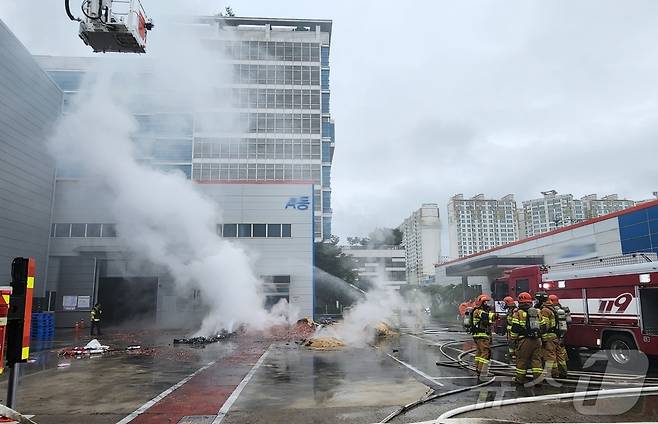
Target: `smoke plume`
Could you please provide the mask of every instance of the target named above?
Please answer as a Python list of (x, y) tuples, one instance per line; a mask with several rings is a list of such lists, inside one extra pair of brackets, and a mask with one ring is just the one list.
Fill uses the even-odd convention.
[[(226, 110), (229, 101), (220, 95), (220, 88), (230, 82), (231, 75), (218, 50), (204, 47), (204, 40), (210, 35), (205, 27), (173, 26), (159, 21), (159, 44), (151, 44), (148, 56), (103, 57), (88, 75), (70, 110), (63, 117), (49, 147), (62, 167), (81, 168), (85, 177), (93, 180), (108, 193), (111, 212), (116, 220), (119, 240), (132, 254), (166, 270), (173, 278), (180, 293), (188, 293), (193, 289), (200, 289), (202, 300), (208, 311), (199, 333), (206, 335), (242, 324), (258, 328), (277, 322), (283, 314), (279, 305), (276, 314), (268, 315), (260, 292), (261, 282), (253, 272), (249, 255), (237, 244), (223, 240), (216, 234), (216, 225), (222, 221), (219, 206), (216, 202), (203, 196), (181, 172), (160, 172), (141, 159), (145, 147), (135, 140), (139, 129), (134, 112), (185, 112), (191, 115), (215, 110), (213, 125), (233, 130), (237, 124)], [(169, 132), (185, 131), (190, 122), (173, 119), (163, 123)]]

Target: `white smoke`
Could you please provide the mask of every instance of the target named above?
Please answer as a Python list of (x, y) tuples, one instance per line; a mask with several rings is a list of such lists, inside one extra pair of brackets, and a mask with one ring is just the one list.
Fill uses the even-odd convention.
[[(134, 140), (138, 127), (133, 112), (194, 112), (214, 110), (219, 118), (214, 125), (235, 125), (230, 114), (221, 111), (229, 102), (217, 94), (222, 86), (230, 82), (231, 76), (221, 58), (221, 51), (203, 48), (203, 35), (187, 31), (188, 26), (174, 27), (159, 21), (160, 45), (151, 45), (148, 57), (134, 55), (105, 58), (90, 72), (72, 109), (63, 117), (50, 146), (60, 166), (80, 167), (86, 176), (94, 179), (107, 190), (120, 241), (134, 254), (164, 269), (172, 275), (180, 294), (200, 289), (203, 303), (209, 312), (203, 321), (199, 334), (207, 335), (242, 324), (257, 328), (280, 322), (284, 315), (281, 304), (274, 315), (267, 314), (260, 290), (261, 282), (252, 271), (249, 255), (238, 245), (221, 239), (216, 232), (216, 224), (222, 222), (219, 205), (202, 195), (182, 173), (163, 173), (140, 161), (140, 151)], [(185, 124), (174, 120), (168, 123), (172, 130)]]
[(375, 278), (371, 279), (372, 286), (366, 293), (364, 297), (359, 299), (351, 308), (344, 310), (343, 321), (335, 325), (321, 328), (314, 337), (334, 337), (340, 339), (348, 345), (358, 347), (374, 341), (378, 326), (383, 323), (393, 329), (404, 327), (417, 331), (422, 329), (428, 323), (428, 315), (423, 311), (428, 302), (427, 297), (418, 291), (412, 291), (404, 298), (400, 292), (385, 284), (386, 276), (384, 267), (380, 267)]

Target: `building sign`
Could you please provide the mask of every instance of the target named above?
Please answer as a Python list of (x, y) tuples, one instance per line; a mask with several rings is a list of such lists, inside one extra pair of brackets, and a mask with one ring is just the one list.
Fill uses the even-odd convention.
[(293, 197), (289, 199), (285, 206), (286, 210), (290, 208), (298, 210), (305, 210), (309, 209), (310, 201), (308, 196), (302, 196), (300, 197)]
[(66, 310), (75, 310), (77, 305), (77, 296), (63, 296), (63, 309)]
[(86, 309), (90, 308), (91, 298), (90, 296), (78, 296), (77, 299), (77, 308), (82, 309)]

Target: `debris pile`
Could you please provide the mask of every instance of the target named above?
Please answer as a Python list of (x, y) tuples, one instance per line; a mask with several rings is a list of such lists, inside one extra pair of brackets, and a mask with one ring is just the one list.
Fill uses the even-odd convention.
[(343, 341), (335, 337), (313, 337), (303, 342), (303, 346), (309, 347), (309, 348), (317, 350), (338, 350), (343, 348), (347, 345)]
[(391, 337), (399, 335), (398, 334), (389, 324), (383, 321), (382, 320), (375, 328), (375, 336), (378, 338), (387, 338)]
[(235, 331), (230, 333), (224, 329), (221, 333), (215, 336), (208, 337), (200, 336), (188, 338), (173, 339), (173, 344), (184, 344), (198, 346), (202, 346), (213, 343), (228, 339), (236, 335)]
[(318, 325), (309, 317), (298, 320), (291, 330), (291, 334), (292, 338), (296, 338), (307, 339), (313, 335)]
[(264, 335), (266, 338), (276, 340), (301, 342), (313, 336), (319, 326), (319, 324), (315, 322), (310, 318), (305, 318), (298, 320), (295, 324), (289, 325), (276, 325), (267, 329)]
[(110, 351), (110, 347), (106, 345), (101, 345), (97, 339), (92, 339), (88, 344), (83, 347), (78, 346), (60, 351), (60, 356), (73, 357), (78, 357), (95, 355), (102, 354), (106, 353)]

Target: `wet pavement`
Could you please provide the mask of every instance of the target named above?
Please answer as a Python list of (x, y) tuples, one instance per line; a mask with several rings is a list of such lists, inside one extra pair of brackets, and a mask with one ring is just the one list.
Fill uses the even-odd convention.
[[(250, 336), (243, 336), (200, 348), (170, 345), (173, 338), (186, 335), (167, 332), (114, 333), (101, 338), (101, 342), (120, 350), (97, 357), (79, 359), (57, 356), (61, 348), (85, 344), (90, 338), (82, 336), (76, 342), (75, 333), (59, 331), (56, 341), (33, 347), (32, 362), (23, 366), (17, 409), (26, 414), (34, 414), (37, 423), (217, 423), (236, 424), (241, 423), (376, 423), (403, 405), (420, 399), (430, 391), (441, 393), (478, 384), (470, 370), (436, 365), (436, 361), (449, 361), (440, 351), (440, 346), (453, 342), (443, 350), (453, 357), (474, 347), (471, 339), (451, 326), (433, 325), (414, 333), (404, 332), (401, 336), (380, 342), (374, 346), (352, 347), (337, 351), (313, 351), (293, 343)], [(658, 411), (658, 397), (602, 399), (578, 403), (573, 401), (507, 406), (468, 413), (458, 417), (510, 420), (520, 422), (608, 422), (653, 421)], [(576, 384), (554, 386), (546, 383), (539, 387), (516, 387), (507, 377), (497, 377), (493, 383), (482, 388), (437, 399), (406, 412), (390, 422), (407, 423), (434, 420), (443, 413), (458, 407), (480, 402), (575, 391)], [(131, 354), (121, 349), (135, 343), (155, 348), (142, 354)], [(494, 349), (494, 359), (503, 367), (505, 347)], [(0, 379), (0, 403), (6, 392), (6, 375)], [(163, 392), (163, 396), (148, 403)]]

